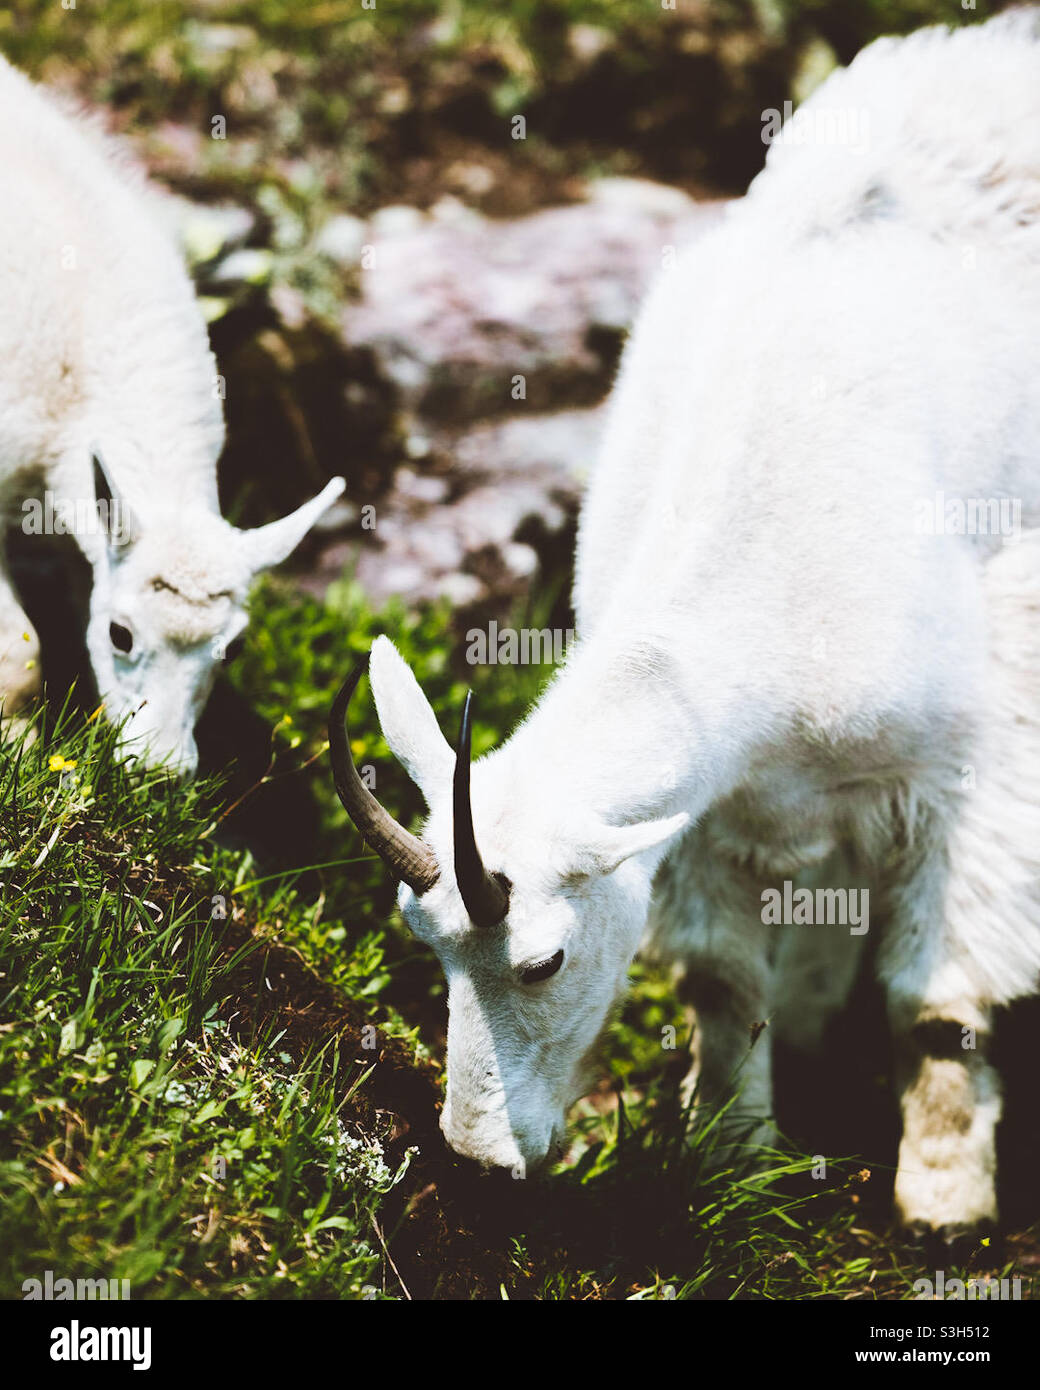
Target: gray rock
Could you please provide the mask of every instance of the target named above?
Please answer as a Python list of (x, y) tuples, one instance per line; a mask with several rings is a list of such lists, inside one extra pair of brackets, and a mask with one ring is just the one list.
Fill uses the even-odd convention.
[(413, 469), (402, 467), (397, 470), (394, 479), (394, 490), (401, 497), (422, 503), (435, 504), (443, 502), (449, 493), (449, 484), (446, 478), (438, 476), (425, 476), (416, 473)]
[(314, 250), (342, 270), (354, 269), (360, 262), (367, 235), (366, 224), (362, 219), (344, 214), (339, 214), (332, 217), (323, 225), (315, 238)]
[[(604, 420), (603, 405), (619, 347), (665, 250), (693, 239), (719, 218), (723, 204), (698, 204), (681, 191), (636, 179), (610, 178), (590, 183), (585, 201), (509, 221), (490, 220), (447, 195), (427, 213), (405, 206), (385, 207), (367, 222), (342, 213), (329, 218), (306, 247), (332, 285), (333, 306), (343, 291), (335, 270), (358, 275), (361, 298), (342, 314), (345, 360), (365, 362), (396, 386), (398, 400), (387, 393), (386, 411), (395, 410), (394, 436), (403, 455), (386, 493), (377, 493), (375, 529), (362, 528), (360, 506), (370, 499), (351, 495), (329, 511), (317, 529), (324, 547), (304, 586), (319, 594), (349, 566), (374, 605), (395, 595), (412, 604), (446, 597), (457, 609), (496, 605), (503, 611), (535, 582), (542, 564), (562, 564), (585, 480), (594, 464)], [(280, 328), (274, 346), (306, 331), (315, 312), (313, 297), (286, 275), (284, 252), (246, 247), (256, 222), (245, 209), (200, 207), (177, 204), (210, 319), (253, 296), (265, 296)], [(368, 396), (359, 381), (347, 380), (343, 394), (362, 418)], [(278, 200), (265, 207), (276, 248), (287, 239), (277, 228), (284, 209)]]
[(384, 242), (417, 234), (427, 219), (419, 209), (406, 205), (388, 205), (376, 212), (371, 219), (369, 226), (370, 239)]
[(438, 597), (446, 598), (454, 608), (462, 609), (474, 606), (482, 600), (486, 593), (486, 585), (472, 574), (455, 573), (441, 576), (435, 581)]
[(375, 262), (361, 272), (361, 301), (344, 313), (343, 332), (349, 344), (369, 347), (411, 411), (435, 419), (461, 421), (480, 419), (508, 410), (518, 396), (535, 410), (596, 401), (608, 387), (621, 335), (631, 322), (647, 284), (661, 264), (665, 249), (693, 238), (719, 217), (722, 203), (697, 204), (681, 191), (630, 179), (611, 179), (592, 185), (587, 201), (500, 223), (468, 212), (458, 219), (406, 218), (404, 208), (384, 208), (368, 226)]
[(339, 539), (322, 554), (317, 573), (306, 582), (317, 594), (348, 565), (356, 567), (356, 576), (375, 605), (396, 594), (408, 602), (423, 602), (445, 596), (460, 609), (493, 599), (505, 602), (526, 590), (540, 569), (540, 550), (562, 534), (576, 514), (582, 483), (595, 455), (603, 423), (603, 406), (538, 415), (517, 404), (512, 415), (464, 429), (435, 431), (430, 442), (433, 455), (452, 460), (451, 491), (445, 477), (402, 467), (397, 470), (391, 492), (379, 504), (375, 529), (347, 541)]
[(603, 427), (603, 412), (600, 408), (571, 409), (546, 414), (530, 413), (519, 403), (511, 415), (463, 429), (441, 431), (435, 437), (435, 448), (451, 456), (459, 474), (480, 479), (500, 479), (504, 476), (538, 480), (546, 490), (557, 490), (576, 498), (594, 460)]

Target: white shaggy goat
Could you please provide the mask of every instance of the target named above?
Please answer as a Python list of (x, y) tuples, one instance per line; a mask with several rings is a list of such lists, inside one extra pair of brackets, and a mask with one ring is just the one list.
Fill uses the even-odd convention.
[[(290, 516), (252, 531), (241, 532), (220, 518), (215, 476), (225, 428), (216, 368), (188, 276), (148, 188), (85, 118), (70, 112), (0, 59), (0, 427), (0, 509), (8, 522), (36, 524), (33, 509), (74, 533), (94, 572), (87, 643), (101, 696), (112, 719), (125, 717), (128, 748), (187, 773), (197, 762), (193, 730), (223, 651), (246, 624), (244, 599), (255, 572), (284, 559), (344, 486), (339, 478)], [(38, 640), (15, 595), (0, 553), (0, 697), (9, 715), (36, 693), (39, 681)], [(95, 500), (103, 501), (108, 533), (98, 527)]]
[[(940, 27), (871, 46), (804, 108), (860, 111), (856, 146), (777, 142), (748, 197), (674, 268), (665, 270), (647, 303), (623, 359), (602, 454), (582, 512), (575, 589), (580, 641), (537, 708), (505, 745), (473, 766), (470, 786), (468, 712), (455, 758), (412, 674), (386, 638), (370, 654), (372, 686), (384, 734), (431, 813), (421, 840), (396, 825), (368, 794), (348, 761), (342, 718), (358, 673), (343, 687), (329, 727), (339, 792), (367, 839), (402, 881), (399, 902), (414, 932), (443, 962), (449, 989), (447, 1092), (441, 1125), (452, 1148), (487, 1165), (528, 1168), (559, 1152), (567, 1107), (587, 1084), (590, 1053), (639, 943), (678, 964), (697, 1010), (695, 1063), (707, 1099), (736, 1079), (748, 1116), (768, 1117), (772, 1110), (768, 1036), (748, 1048), (754, 1024), (774, 1017), (809, 1041), (822, 1004), (854, 974), (854, 953), (872, 939), (894, 1039), (904, 1127), (895, 1196), (899, 1216), (932, 1229), (959, 1228), (996, 1217), (994, 1130), (1001, 1086), (987, 1052), (994, 1008), (1034, 990), (1040, 968), (1040, 40), (1028, 12), (949, 33)], [(807, 884), (830, 891), (824, 901), (869, 888), (847, 926), (774, 924), (776, 905)], [(1020, 537), (976, 523), (1012, 514)]]

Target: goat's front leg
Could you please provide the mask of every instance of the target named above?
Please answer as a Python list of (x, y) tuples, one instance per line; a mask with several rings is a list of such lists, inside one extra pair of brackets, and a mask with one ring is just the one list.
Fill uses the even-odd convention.
[(700, 854), (688, 841), (659, 874), (650, 924), (656, 946), (676, 962), (680, 996), (688, 1007), (692, 1031), (691, 1065), (682, 1085), (682, 1102), (693, 1110), (694, 1123), (708, 1119), (720, 1105), (729, 1105), (720, 1126), (724, 1153), (735, 1145), (772, 1144), (776, 1136), (771, 1124), (773, 1108), (770, 1037), (765, 1027), (770, 1006), (771, 984), (767, 929), (763, 924), (759, 886), (737, 866), (729, 868)]
[(696, 1119), (707, 1118), (718, 1106), (728, 1106), (719, 1131), (728, 1143), (742, 1143), (751, 1146), (775, 1143), (776, 1136), (771, 1123), (773, 1106), (770, 1040), (766, 1028), (768, 977), (735, 979), (730, 961), (697, 955), (689, 960), (680, 988), (683, 999), (690, 1005), (692, 1028), (691, 1065), (682, 1085), (683, 1104), (693, 1108)]
[(0, 712), (5, 721), (12, 718), (15, 728), (20, 726), (19, 714), (41, 691), (40, 660), (40, 646), (36, 632), (22, 608), (11, 584), (6, 565), (6, 558), (0, 550)]

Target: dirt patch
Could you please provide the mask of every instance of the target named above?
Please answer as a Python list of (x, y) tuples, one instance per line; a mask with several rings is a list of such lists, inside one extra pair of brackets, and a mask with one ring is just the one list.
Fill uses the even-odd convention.
[(402, 1161), (408, 1148), (417, 1148), (405, 1182), (391, 1194), (381, 1211), (379, 1235), (389, 1252), (385, 1277), (388, 1290), (416, 1299), (497, 1297), (498, 1285), (511, 1272), (502, 1245), (482, 1241), (474, 1232), (481, 1211), (480, 1186), (447, 1151), (438, 1127), (440, 1096), (436, 1067), (415, 1058), (409, 1045), (374, 1026), (371, 1013), (319, 978), (295, 950), (243, 922), (228, 921), (220, 934), (220, 953), (231, 958), (246, 948), (247, 953), (222, 980), (227, 996), (220, 1012), (243, 1045), (264, 1032), (278, 1032), (296, 1056), (332, 1046), (337, 1053), (344, 1095), (362, 1072), (370, 1072), (342, 1112), (344, 1120), (380, 1139), (391, 1168)]

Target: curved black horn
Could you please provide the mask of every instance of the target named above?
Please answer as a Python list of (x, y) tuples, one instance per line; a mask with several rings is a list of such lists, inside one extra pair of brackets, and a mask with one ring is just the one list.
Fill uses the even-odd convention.
[(502, 921), (507, 914), (509, 902), (509, 885), (503, 876), (490, 874), (485, 870), (475, 839), (470, 798), (471, 722), (472, 692), (467, 692), (459, 733), (453, 787), (454, 833), (454, 865), (457, 885), (470, 918), (479, 927), (492, 926)]
[(431, 888), (440, 876), (435, 854), (426, 843), (401, 827), (380, 804), (361, 780), (350, 752), (346, 715), (350, 699), (369, 662), (367, 656), (361, 660), (341, 687), (332, 705), (328, 728), (330, 753), (335, 786), (341, 801), (364, 840), (383, 860), (396, 878), (405, 882), (419, 895)]

